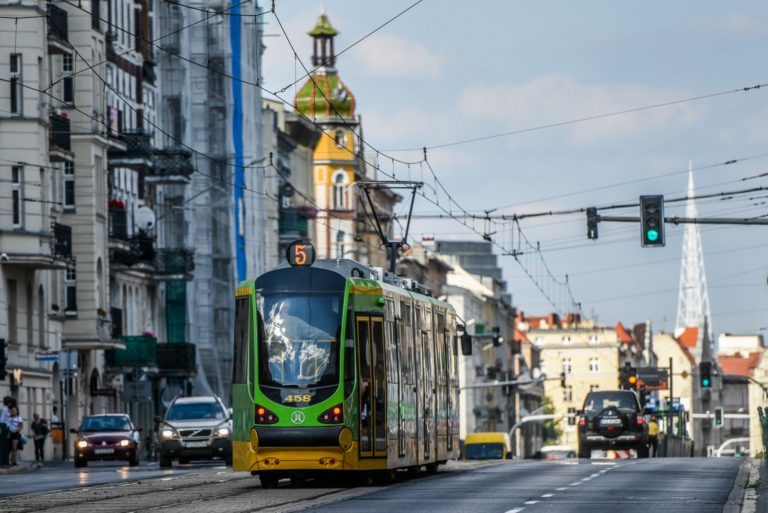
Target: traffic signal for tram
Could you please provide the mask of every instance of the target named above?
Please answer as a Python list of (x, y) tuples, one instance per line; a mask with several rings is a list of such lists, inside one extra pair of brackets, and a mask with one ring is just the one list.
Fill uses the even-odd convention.
[(586, 209), (587, 217), (587, 235), (590, 240), (594, 240), (598, 239), (598, 225), (599, 219), (596, 207), (590, 207)]
[(498, 347), (502, 345), (504, 339), (503, 338), (500, 334), (500, 326), (496, 326), (492, 328), (493, 336), (492, 340), (493, 346)]
[(648, 195), (646, 196), (640, 196), (641, 243), (642, 247), (663, 247), (665, 244), (664, 229), (664, 202), (663, 195)]
[(712, 362), (705, 361), (699, 363), (699, 381), (701, 388), (711, 388), (712, 384)]
[(724, 411), (722, 407), (716, 407), (714, 413), (714, 423), (715, 427), (722, 427), (724, 423)]

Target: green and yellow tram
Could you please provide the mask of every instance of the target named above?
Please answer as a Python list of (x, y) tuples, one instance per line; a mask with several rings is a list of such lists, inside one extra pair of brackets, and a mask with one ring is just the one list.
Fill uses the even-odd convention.
[(350, 260), (315, 260), (312, 246), (294, 243), (288, 251), (289, 263), (239, 284), (236, 293), (235, 336), (233, 382), (233, 469), (258, 474), (264, 487), (276, 485), (277, 479), (346, 471), (391, 473), (398, 469), (435, 471), (440, 463), (459, 456), (458, 346), (468, 352), (472, 346), (457, 336), (456, 313), (450, 305), (431, 297), (425, 288)]

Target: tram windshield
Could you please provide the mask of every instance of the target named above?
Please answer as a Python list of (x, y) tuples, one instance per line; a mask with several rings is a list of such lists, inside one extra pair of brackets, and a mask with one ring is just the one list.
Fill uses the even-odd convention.
[(339, 344), (343, 294), (339, 292), (292, 292), (258, 293), (259, 379), (260, 385), (287, 387), (314, 387), (339, 384)]

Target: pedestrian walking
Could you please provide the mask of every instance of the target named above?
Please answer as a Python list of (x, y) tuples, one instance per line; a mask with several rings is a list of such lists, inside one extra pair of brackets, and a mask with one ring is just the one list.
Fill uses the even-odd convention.
[(10, 433), (9, 437), (10, 439), (10, 464), (14, 466), (17, 465), (18, 460), (17, 455), (18, 450), (22, 447), (22, 438), (23, 420), (19, 413), (18, 406), (12, 403), (10, 410), (10, 415), (8, 424)]
[(31, 424), (31, 428), (35, 449), (35, 460), (40, 462), (44, 461), (44, 446), (45, 440), (49, 432), (49, 427), (47, 421), (41, 417), (36, 412), (33, 416), (33, 421)]
[(9, 430), (10, 412), (11, 396), (4, 396), (2, 406), (0, 406), (0, 465), (7, 465), (9, 461), (10, 441), (9, 436), (10, 432)]
[(658, 445), (659, 426), (657, 418), (655, 416), (651, 416), (648, 425), (648, 433), (649, 441), (650, 457), (657, 457)]

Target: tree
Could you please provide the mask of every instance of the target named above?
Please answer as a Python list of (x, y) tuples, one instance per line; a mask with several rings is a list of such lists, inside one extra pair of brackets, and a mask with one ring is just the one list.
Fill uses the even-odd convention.
[[(549, 420), (542, 423), (542, 431), (543, 445), (554, 445), (559, 443), (562, 435), (562, 429), (559, 424), (560, 419), (555, 420)], [(542, 402), (543, 413), (548, 414), (552, 414), (556, 412), (552, 402), (551, 397), (545, 396)]]

